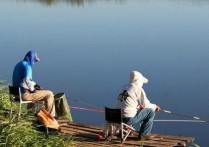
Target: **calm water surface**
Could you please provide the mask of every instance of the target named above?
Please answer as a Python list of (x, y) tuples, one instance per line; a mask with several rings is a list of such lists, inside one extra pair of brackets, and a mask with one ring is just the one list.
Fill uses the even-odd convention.
[[(71, 106), (90, 107), (72, 100), (72, 99), (81, 100), (99, 108), (110, 107), (114, 105), (117, 96), (122, 86), (128, 82), (128, 78), (130, 70), (139, 70), (149, 79), (149, 83), (144, 86), (148, 96), (151, 101), (158, 104), (165, 109), (202, 118), (209, 119), (209, 42), (209, 0), (88, 0), (57, 0), (52, 1), (38, 0), (0, 0), (0, 78), (10, 82), (14, 65), (24, 57), (25, 53), (29, 50), (36, 50), (42, 60), (34, 66), (33, 77), (40, 85), (55, 92), (65, 92)], [(153, 129), (153, 133), (190, 136), (196, 136), (196, 143), (204, 147), (209, 146), (208, 135), (209, 137), (209, 123), (162, 123), (156, 122)], [(104, 115), (99, 113), (76, 110), (71, 109), (75, 121), (99, 125), (103, 125), (104, 119)], [(167, 114), (157, 113), (156, 119), (186, 119)]]

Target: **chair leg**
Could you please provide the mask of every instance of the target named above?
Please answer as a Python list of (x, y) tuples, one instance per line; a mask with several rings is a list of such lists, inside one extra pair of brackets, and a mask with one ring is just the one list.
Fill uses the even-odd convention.
[(36, 111), (39, 111), (43, 106), (43, 101), (37, 101), (36, 104)]
[(10, 112), (10, 117), (11, 119), (13, 114), (12, 113), (12, 102), (11, 100)]
[(36, 106), (35, 112), (36, 111), (40, 110), (39, 109), (39, 105), (37, 101)]
[(123, 140), (124, 133), (123, 135), (124, 131), (124, 128), (122, 122), (121, 124), (121, 143), (123, 143), (124, 139)]
[(47, 137), (49, 134), (49, 130), (47, 126), (46, 129)]
[(37, 110), (35, 111), (39, 111), (40, 107), (40, 106), (39, 102), (35, 103), (37, 104)]
[(120, 130), (120, 127), (117, 127), (113, 133), (108, 137), (107, 137), (106, 141), (110, 141), (114, 135), (115, 135), (118, 130)]
[(123, 139), (123, 143), (125, 141), (131, 132), (131, 130), (129, 130)]
[(18, 117), (18, 121), (20, 119), (21, 109), (21, 104), (20, 102), (19, 108)]
[(122, 143), (126, 140), (129, 135), (134, 129), (135, 128), (131, 128), (133, 127), (127, 125), (127, 124), (122, 123), (121, 126), (122, 124), (121, 128), (122, 126), (122, 132), (121, 136), (122, 140)]

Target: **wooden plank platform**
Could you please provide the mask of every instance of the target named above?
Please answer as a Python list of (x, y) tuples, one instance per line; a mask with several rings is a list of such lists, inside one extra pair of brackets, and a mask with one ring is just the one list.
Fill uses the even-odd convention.
[(103, 131), (103, 127), (99, 126), (90, 125), (79, 123), (72, 123), (65, 119), (57, 119), (59, 124), (60, 124), (60, 132), (72, 136), (74, 141), (74, 145), (77, 147), (84, 147), (82, 146), (89, 147), (96, 147), (100, 146), (109, 147), (133, 146), (140, 147), (140, 146), (147, 147), (182, 147), (186, 145), (186, 143), (192, 142), (196, 139), (192, 137), (177, 136), (169, 135), (155, 134), (151, 134), (151, 137), (145, 137), (140, 140), (137, 137), (138, 133), (137, 132), (133, 132), (131, 136), (130, 135), (122, 145), (120, 139), (115, 136), (110, 142), (103, 140), (98, 140), (97, 135)]

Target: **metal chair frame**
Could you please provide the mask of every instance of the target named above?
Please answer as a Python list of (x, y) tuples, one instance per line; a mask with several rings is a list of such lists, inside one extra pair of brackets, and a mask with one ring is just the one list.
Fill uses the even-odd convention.
[[(37, 104), (37, 109), (39, 109), (39, 105), (38, 102), (29, 101), (25, 101), (22, 99), (22, 95), (20, 89), (20, 87), (11, 86), (10, 84), (9, 88), (10, 102), (11, 102), (10, 111), (10, 116), (12, 116), (12, 110), (13, 102), (19, 102), (18, 118), (19, 119), (21, 114), (21, 110), (22, 104), (35, 103)], [(18, 99), (18, 101), (17, 101), (13, 99)]]
[(107, 122), (107, 129), (110, 126), (114, 126), (115, 128), (113, 132), (112, 133), (112, 129), (111, 128), (110, 136), (108, 136), (106, 140), (109, 141), (110, 141), (115, 134), (119, 131), (121, 132), (121, 143), (123, 143), (127, 138), (132, 131), (135, 131), (135, 129), (131, 126), (123, 122), (122, 117), (122, 110), (120, 109), (113, 109), (105, 107), (105, 119)]

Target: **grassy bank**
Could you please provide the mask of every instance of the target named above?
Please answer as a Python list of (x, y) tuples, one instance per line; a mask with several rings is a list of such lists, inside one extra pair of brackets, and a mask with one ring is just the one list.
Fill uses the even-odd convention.
[(38, 128), (37, 126), (37, 118), (33, 116), (35, 115), (29, 113), (26, 108), (26, 107), (23, 108), (22, 113), (20, 120), (17, 120), (17, 112), (19, 105), (18, 103), (15, 103), (13, 107), (14, 107), (13, 116), (10, 116), (10, 98), (8, 92), (8, 85), (2, 80), (0, 80), (0, 146), (3, 147), (21, 147), (49, 147), (53, 146), (57, 147), (63, 146), (61, 147), (72, 146), (73, 142), (71, 137), (66, 135), (57, 133), (58, 132), (50, 133), (48, 136), (45, 131), (41, 131), (39, 126)]

